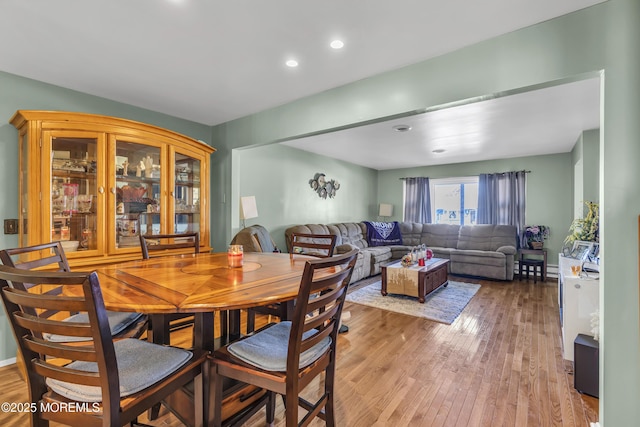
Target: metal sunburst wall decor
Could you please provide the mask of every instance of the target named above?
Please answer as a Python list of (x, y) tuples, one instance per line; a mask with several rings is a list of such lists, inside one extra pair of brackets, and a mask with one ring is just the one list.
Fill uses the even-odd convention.
[(309, 180), (309, 184), (312, 189), (317, 193), (320, 198), (326, 199), (327, 197), (331, 198), (335, 197), (337, 191), (340, 187), (340, 183), (336, 180), (333, 179), (329, 180), (326, 179), (326, 175), (323, 173), (315, 173), (314, 178)]

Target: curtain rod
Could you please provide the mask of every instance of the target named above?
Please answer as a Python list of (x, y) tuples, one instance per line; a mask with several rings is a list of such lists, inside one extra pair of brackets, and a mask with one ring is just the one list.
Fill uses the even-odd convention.
[[(511, 172), (518, 172), (531, 173), (531, 171), (529, 170), (523, 170), (519, 171), (499, 172), (487, 173), (490, 174), (505, 174)], [(461, 176), (457, 176), (447, 177), (449, 178), (463, 178), (476, 177), (480, 175), (480, 174), (476, 175)], [(417, 178), (415, 177), (401, 177), (400, 180), (404, 180), (412, 178)], [(435, 179), (448, 179), (446, 178), (432, 178)], [(427, 177), (422, 177), (425, 178), (429, 178)]]

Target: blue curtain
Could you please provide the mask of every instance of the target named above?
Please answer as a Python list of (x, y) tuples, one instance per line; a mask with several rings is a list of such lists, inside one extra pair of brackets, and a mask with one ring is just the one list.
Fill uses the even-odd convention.
[(519, 171), (491, 174), (481, 174), (479, 177), (478, 200), (478, 224), (496, 224), (515, 225), (521, 242), (525, 224), (526, 190), (526, 171)]
[(431, 215), (430, 192), (429, 179), (425, 177), (416, 177), (414, 178), (405, 178), (405, 196), (404, 217), (404, 221), (423, 223), (431, 223)]

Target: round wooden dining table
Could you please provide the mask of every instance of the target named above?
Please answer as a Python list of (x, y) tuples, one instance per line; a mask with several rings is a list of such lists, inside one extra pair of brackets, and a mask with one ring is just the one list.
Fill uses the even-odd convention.
[[(242, 267), (229, 268), (226, 253), (203, 253), (170, 256), (124, 262), (100, 267), (96, 269), (100, 282), (106, 309), (116, 311), (141, 312), (152, 316), (152, 324), (156, 325), (164, 322), (153, 322), (153, 316), (177, 313), (191, 313), (195, 314), (194, 345), (199, 348), (214, 350), (214, 312), (229, 310), (237, 315), (236, 319), (231, 318), (229, 329), (232, 340), (239, 332), (239, 309), (263, 305), (276, 302), (293, 301), (297, 296), (305, 262), (313, 257), (298, 255), (291, 256), (285, 253), (245, 253)], [(153, 330), (153, 342), (168, 344), (168, 331)]]

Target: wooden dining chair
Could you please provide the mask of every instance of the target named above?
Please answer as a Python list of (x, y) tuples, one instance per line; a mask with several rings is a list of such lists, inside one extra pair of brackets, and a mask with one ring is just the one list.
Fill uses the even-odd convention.
[[(335, 235), (325, 234), (293, 233), (291, 236), (291, 248), (290, 257), (294, 257), (294, 253), (320, 257), (328, 257), (333, 256), (337, 237)], [(247, 333), (252, 333), (255, 329), (255, 318), (256, 314), (260, 314), (269, 316), (269, 323), (274, 316), (282, 320), (290, 319), (292, 312), (292, 307), (293, 301), (282, 303), (275, 303), (263, 306), (252, 307), (247, 310)]]
[[(210, 397), (212, 409), (209, 425), (220, 426), (224, 379), (229, 378), (264, 388), (270, 392), (266, 423), (273, 424), (275, 413), (275, 394), (283, 395), (285, 402), (286, 427), (306, 425), (317, 416), (330, 426), (335, 425), (334, 401), (334, 390), (337, 340), (341, 314), (349, 281), (356, 261), (358, 250), (354, 249), (350, 252), (332, 257), (306, 261), (292, 320), (271, 324), (249, 336), (216, 350), (212, 356)], [(324, 372), (324, 388), (319, 399), (312, 403), (300, 397), (301, 391), (316, 377)], [(298, 425), (299, 405), (307, 411)]]
[[(327, 234), (305, 233), (299, 233), (293, 232), (291, 235), (291, 240), (290, 244), (291, 248), (290, 256), (293, 257), (294, 253), (314, 256), (319, 257), (328, 257), (333, 256), (337, 239), (337, 235)], [(348, 325), (341, 324), (339, 330), (340, 333), (345, 333), (349, 331)], [(345, 313), (345, 315), (350, 315), (350, 313)]]
[(302, 254), (320, 257), (328, 257), (332, 256), (335, 248), (337, 237), (336, 235), (328, 234), (292, 233), (291, 236), (291, 250), (290, 255), (298, 254)]
[[(0, 262), (5, 265), (24, 270), (41, 270), (67, 272), (71, 271), (68, 261), (61, 243), (56, 241), (37, 245), (0, 250)], [(141, 313), (106, 311), (112, 336), (116, 338), (138, 338), (146, 331), (148, 324), (147, 317)], [(68, 337), (56, 334), (47, 337), (56, 341), (79, 341), (79, 337)], [(82, 314), (68, 313), (67, 321), (86, 321), (86, 316)], [(44, 292), (55, 295), (60, 291), (59, 287), (50, 287), (46, 289), (33, 289), (33, 291)], [(41, 315), (48, 317), (59, 314), (52, 310), (48, 310)], [(31, 290), (34, 284), (26, 283), (17, 286), (24, 286), (24, 290)]]
[[(30, 400), (31, 426), (46, 426), (51, 421), (78, 426), (119, 426), (137, 421), (138, 415), (183, 387), (192, 387), (195, 395), (193, 413), (194, 424), (202, 427), (204, 419), (203, 385), (202, 374), (208, 365), (206, 351), (193, 351), (158, 345), (137, 339), (112, 340), (97, 272), (85, 273), (34, 271), (0, 265), (0, 293), (26, 368)], [(79, 322), (40, 317), (39, 313), (50, 309), (83, 313), (89, 321)], [(42, 338), (48, 334), (79, 337), (85, 345), (51, 341)], [(25, 284), (59, 287), (62, 292), (37, 294), (25, 290)]]
[(170, 234), (140, 235), (140, 240), (143, 259), (148, 259), (153, 256), (160, 256), (167, 255), (169, 251), (174, 251), (177, 249), (192, 249), (193, 253), (197, 254), (200, 253), (200, 242), (199, 233), (195, 232), (189, 232), (191, 233)]

